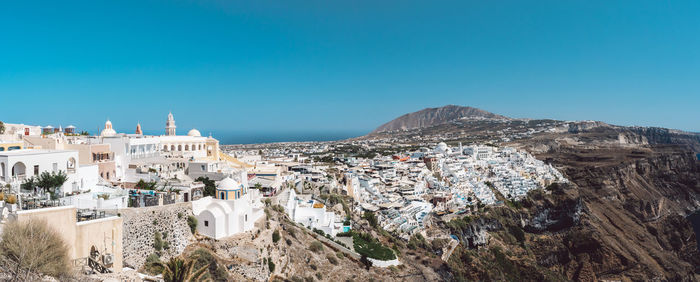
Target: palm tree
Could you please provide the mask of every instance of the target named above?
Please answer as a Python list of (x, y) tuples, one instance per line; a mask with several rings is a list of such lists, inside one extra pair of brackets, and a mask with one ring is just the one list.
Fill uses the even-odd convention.
[(163, 278), (165, 282), (183, 282), (198, 281), (207, 269), (208, 265), (205, 266), (193, 272), (195, 259), (190, 259), (186, 260), (178, 257), (175, 257), (170, 259), (166, 264), (159, 263), (163, 268)]

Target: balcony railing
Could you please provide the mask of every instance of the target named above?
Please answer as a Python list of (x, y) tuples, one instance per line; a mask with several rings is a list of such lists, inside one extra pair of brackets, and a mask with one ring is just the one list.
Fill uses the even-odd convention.
[(22, 181), (26, 180), (26, 174), (17, 174), (10, 177), (11, 182), (24, 182)]

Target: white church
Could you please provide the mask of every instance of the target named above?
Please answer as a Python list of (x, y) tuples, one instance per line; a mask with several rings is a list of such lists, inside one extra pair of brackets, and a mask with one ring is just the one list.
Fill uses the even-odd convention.
[(237, 181), (227, 177), (217, 184), (217, 199), (210, 197), (206, 197), (196, 201), (192, 202), (192, 206), (193, 212), (198, 221), (197, 230), (200, 234), (217, 240), (247, 231), (253, 230), (255, 222), (264, 215), (264, 207), (260, 200), (261, 196), (259, 191), (254, 189), (250, 190), (244, 185)]

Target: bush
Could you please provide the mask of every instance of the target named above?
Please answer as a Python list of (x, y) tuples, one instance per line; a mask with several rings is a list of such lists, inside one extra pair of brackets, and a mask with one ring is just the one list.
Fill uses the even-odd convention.
[(372, 265), (372, 262), (368, 260), (368, 257), (364, 255), (362, 255), (360, 261), (365, 266), (368, 271)]
[(338, 259), (332, 255), (327, 255), (327, 258), (330, 263), (334, 265), (337, 265), (338, 263)]
[(371, 227), (375, 228), (378, 226), (378, 222), (376, 217), (374, 213), (373, 212), (365, 211), (363, 215), (363, 218), (367, 220)]
[(276, 230), (272, 233), (272, 237), (273, 243), (277, 243), (280, 239), (280, 234), (278, 230)]
[(208, 269), (206, 273), (201, 277), (201, 281), (229, 281), (228, 273), (225, 267), (219, 264), (216, 258), (208, 250), (203, 248), (199, 248), (190, 255), (190, 259), (196, 260), (195, 261), (193, 269), (199, 269), (207, 265)]
[(350, 231), (346, 232), (341, 232), (336, 234), (336, 237), (351, 237), (353, 233), (351, 232), (353, 231)]
[(321, 242), (317, 241), (314, 241), (310, 244), (309, 249), (310, 251), (317, 253), (323, 250), (323, 245)]
[(157, 253), (159, 253), (162, 251), (163, 247), (163, 242), (162, 240), (161, 233), (156, 231), (154, 235), (154, 242), (153, 246)]
[(192, 216), (188, 216), (187, 222), (189, 226), (192, 233), (193, 234), (195, 234), (197, 225), (198, 225), (198, 221), (196, 217)]
[(163, 270), (162, 264), (161, 263), (160, 258), (156, 253), (152, 253), (147, 257), (146, 262), (144, 265), (144, 269), (148, 274), (153, 275), (161, 274)]
[(30, 220), (23, 222), (12, 222), (5, 224), (0, 243), (0, 269), (12, 276), (26, 277), (30, 280), (40, 280), (40, 276), (46, 275), (58, 278), (66, 276), (71, 268), (70, 264), (68, 247), (61, 237), (59, 233), (47, 225), (46, 221), (40, 220)]
[(296, 228), (295, 228), (291, 226), (287, 226), (286, 230), (288, 234), (292, 237), (296, 239)]
[(394, 252), (389, 248), (384, 246), (378, 241), (370, 235), (366, 233), (359, 233), (361, 234), (353, 233), (353, 245), (356, 252), (363, 256), (375, 259), (382, 260), (392, 260), (396, 258)]
[(274, 261), (273, 263), (271, 259), (268, 259), (268, 267), (270, 272), (274, 272), (275, 268), (275, 266)]

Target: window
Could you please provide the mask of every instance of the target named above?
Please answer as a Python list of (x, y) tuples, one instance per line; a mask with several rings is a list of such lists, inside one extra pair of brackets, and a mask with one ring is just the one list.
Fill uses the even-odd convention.
[(247, 222), (247, 214), (245, 214), (245, 222)]
[(206, 166), (205, 165), (201, 165), (201, 167), (202, 171), (206, 171)]
[(224, 199), (224, 192), (220, 192), (220, 199)]
[(58, 172), (58, 163), (54, 163), (52, 164), (53, 170), (53, 172)]
[(204, 221), (204, 226), (207, 227), (208, 227), (208, 221)]
[(38, 177), (39, 173), (39, 165), (34, 165), (34, 175), (37, 175)]

